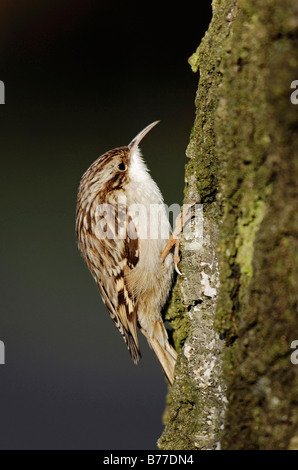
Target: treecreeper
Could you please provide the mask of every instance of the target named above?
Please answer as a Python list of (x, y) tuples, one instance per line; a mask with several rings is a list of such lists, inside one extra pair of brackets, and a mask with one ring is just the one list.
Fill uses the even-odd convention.
[[(140, 140), (160, 121), (155, 121), (146, 127), (126, 146), (113, 149), (100, 156), (83, 175), (78, 189), (76, 220), (76, 234), (79, 248), (97, 285), (104, 303), (111, 317), (126, 343), (134, 363), (138, 363), (140, 356), (140, 349), (138, 339), (138, 326), (155, 353), (170, 384), (174, 382), (174, 371), (177, 354), (169, 342), (168, 335), (161, 314), (171, 289), (174, 269), (179, 258), (177, 249), (173, 252), (172, 248), (175, 243), (171, 235), (171, 229), (162, 195), (157, 185), (150, 175), (139, 148)], [(152, 223), (152, 211), (155, 216)]]

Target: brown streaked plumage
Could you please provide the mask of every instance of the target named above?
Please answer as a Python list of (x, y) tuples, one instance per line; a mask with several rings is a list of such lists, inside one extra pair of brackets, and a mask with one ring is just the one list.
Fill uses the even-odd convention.
[[(84, 174), (81, 180), (78, 193), (76, 223), (76, 232), (79, 248), (96, 282), (104, 302), (116, 326), (122, 335), (127, 345), (134, 363), (138, 362), (140, 356), (137, 329), (139, 327), (153, 349), (170, 383), (174, 381), (174, 370), (177, 354), (168, 341), (168, 336), (161, 317), (161, 311), (167, 299), (171, 286), (174, 266), (172, 253), (164, 254), (167, 240), (161, 235), (156, 238), (151, 238), (150, 227), (143, 223), (149, 218), (151, 207), (157, 204), (160, 209), (162, 229), (170, 234), (170, 228), (161, 193), (156, 184), (149, 174), (140, 154), (138, 143), (157, 122), (148, 126), (127, 146), (117, 148), (109, 151), (97, 159)], [(147, 216), (141, 223), (134, 207), (141, 211), (141, 217)]]

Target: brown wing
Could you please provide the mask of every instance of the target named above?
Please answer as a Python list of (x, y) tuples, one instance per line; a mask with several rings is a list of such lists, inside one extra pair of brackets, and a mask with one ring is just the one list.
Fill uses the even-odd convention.
[[(81, 250), (95, 279), (101, 294), (103, 300), (116, 326), (122, 335), (127, 345), (134, 363), (138, 362), (140, 354), (137, 332), (137, 307), (135, 298), (129, 291), (126, 280), (129, 273), (136, 265), (139, 259), (138, 249), (139, 245), (137, 234), (130, 215), (121, 222), (124, 225), (115, 224), (115, 216), (106, 212), (102, 216), (97, 214), (96, 226), (94, 230), (89, 230), (85, 238), (81, 232), (79, 239)], [(132, 226), (135, 232), (134, 238), (127, 236), (126, 227), (128, 222), (130, 225), (130, 235)], [(116, 239), (116, 235), (120, 233), (122, 228), (122, 237)], [(83, 232), (86, 230), (82, 227)], [(116, 220), (119, 221), (118, 216)]]
[[(128, 326), (126, 328), (124, 325), (119, 314), (117, 314), (117, 310), (111, 301), (104, 287), (104, 285), (99, 282), (97, 282), (98, 287), (100, 291), (103, 301), (109, 311), (111, 317), (124, 339), (132, 358), (133, 362), (137, 364), (140, 356), (141, 356), (139, 348), (137, 333), (136, 328), (136, 322), (133, 317), (129, 323), (128, 321)], [(134, 315), (132, 313), (131, 317)]]

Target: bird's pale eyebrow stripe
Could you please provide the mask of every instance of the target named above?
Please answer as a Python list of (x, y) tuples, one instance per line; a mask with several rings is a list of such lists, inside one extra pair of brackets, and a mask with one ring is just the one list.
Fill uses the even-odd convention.
[(99, 161), (99, 164), (100, 162), (101, 166), (105, 166), (108, 163), (116, 156), (121, 156), (119, 157), (125, 156), (129, 150), (128, 147), (118, 147), (120, 148), (113, 149), (103, 154)]

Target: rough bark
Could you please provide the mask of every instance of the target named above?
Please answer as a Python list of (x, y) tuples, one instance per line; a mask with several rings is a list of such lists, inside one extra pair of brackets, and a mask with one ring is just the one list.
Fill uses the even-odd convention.
[(160, 449), (285, 449), (298, 447), (297, 379), (298, 365), (290, 363), (291, 342), (298, 339), (297, 317), (298, 253), (297, 186), (298, 176), (297, 143), (298, 105), (291, 103), (291, 83), (298, 78), (298, 0), (213, 0), (213, 20), (206, 34), (190, 62), (194, 71), (200, 70), (200, 78), (196, 101), (196, 117), (187, 152), (185, 202), (196, 201), (204, 205), (204, 238), (199, 250), (190, 251), (183, 243), (181, 268), (184, 274), (176, 283), (167, 314), (175, 329), (174, 340), (180, 352), (176, 369), (176, 379), (168, 398), (164, 432), (159, 441)]

